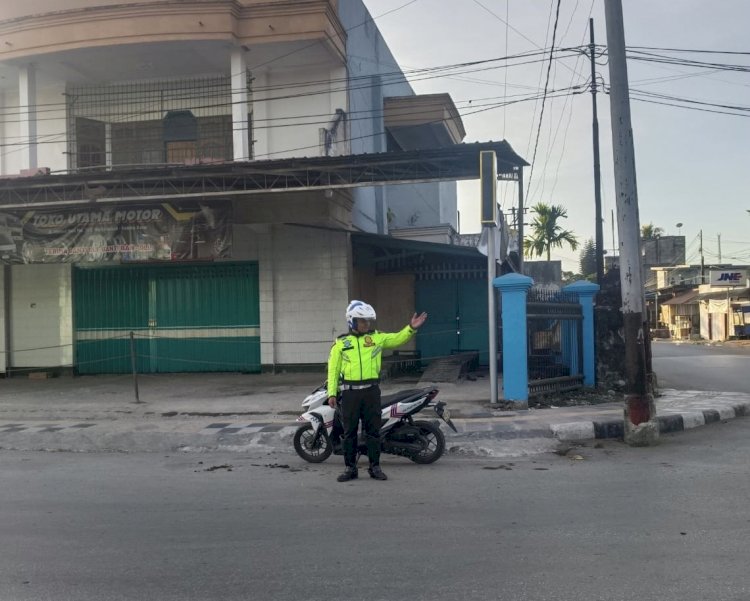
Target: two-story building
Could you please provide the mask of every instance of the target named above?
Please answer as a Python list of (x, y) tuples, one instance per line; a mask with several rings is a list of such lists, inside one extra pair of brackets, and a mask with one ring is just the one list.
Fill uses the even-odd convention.
[[(382, 327), (400, 327), (420, 298), (432, 298), (427, 286), (420, 294), (417, 271), (436, 272), (443, 245), (402, 241), (384, 249), (381, 240), (392, 230), (457, 230), (456, 183), (384, 162), (383, 153), (450, 149), (466, 135), (458, 112), (449, 94), (415, 95), (361, 0), (31, 0), (0, 7), (0, 258), (5, 267), (0, 283), (0, 372), (69, 366), (81, 373), (122, 372), (130, 369), (131, 332), (140, 371), (246, 371), (323, 363), (332, 339), (344, 329), (343, 311), (351, 297), (364, 296), (379, 307)], [(448, 272), (478, 274), (483, 258), (472, 249), (457, 249), (450, 256)], [(525, 163), (502, 142), (506, 169), (520, 168)], [(375, 168), (366, 167), (355, 155), (381, 160)], [(367, 185), (386, 178), (402, 185)], [(399, 261), (409, 269), (387, 268)]]

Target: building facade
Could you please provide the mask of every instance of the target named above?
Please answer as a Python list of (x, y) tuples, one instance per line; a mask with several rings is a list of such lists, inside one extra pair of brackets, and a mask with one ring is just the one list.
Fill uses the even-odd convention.
[(659, 317), (651, 322), (653, 330), (675, 340), (702, 339), (712, 341), (723, 341), (750, 336), (750, 282), (747, 278), (748, 265), (681, 265), (653, 269), (654, 279), (657, 285), (650, 298)]
[[(23, 197), (6, 194), (0, 210), (0, 257), (5, 268), (0, 283), (0, 372), (69, 366), (84, 374), (129, 371), (131, 347), (136, 349), (139, 371), (246, 371), (324, 363), (331, 340), (344, 329), (343, 311), (351, 297), (373, 283), (354, 265), (353, 231), (387, 236), (390, 228), (457, 228), (456, 182), (249, 193), (193, 185), (163, 201), (165, 175), (188, 168), (223, 165), (251, 166), (258, 161), (337, 156), (444, 147), (461, 142), (465, 132), (456, 108), (447, 94), (416, 96), (361, 0), (32, 0), (0, 6), (0, 179), (23, 189)], [(414, 308), (414, 276), (384, 283), (388, 298), (379, 315), (382, 328), (399, 327)], [(34, 195), (35, 186), (57, 176), (86, 179), (73, 196)], [(124, 181), (119, 198), (103, 197), (102, 175)]]

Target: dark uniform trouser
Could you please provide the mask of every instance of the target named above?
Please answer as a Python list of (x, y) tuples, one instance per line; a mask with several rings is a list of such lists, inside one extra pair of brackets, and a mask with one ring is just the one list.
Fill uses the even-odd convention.
[(343, 441), (343, 448), (346, 467), (354, 467), (356, 463), (357, 449), (358, 445), (357, 434), (359, 421), (362, 420), (368, 457), (370, 465), (378, 465), (380, 454), (380, 438), (381, 414), (380, 399), (381, 395), (379, 386), (375, 385), (366, 389), (354, 390), (343, 390), (341, 397), (341, 409), (344, 432)]

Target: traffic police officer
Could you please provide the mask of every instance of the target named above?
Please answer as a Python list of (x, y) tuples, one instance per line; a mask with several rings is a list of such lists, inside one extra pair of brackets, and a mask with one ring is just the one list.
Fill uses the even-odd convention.
[(371, 477), (378, 480), (388, 479), (379, 466), (381, 416), (379, 378), (383, 350), (398, 347), (409, 341), (427, 318), (427, 313), (414, 314), (409, 324), (397, 333), (383, 333), (374, 329), (376, 314), (373, 307), (361, 301), (352, 300), (347, 308), (346, 317), (350, 333), (339, 336), (332, 346), (328, 362), (327, 388), (329, 406), (335, 407), (339, 386), (341, 386), (341, 409), (344, 432), (343, 447), (345, 462), (345, 471), (337, 478), (340, 483), (358, 478), (356, 462), (357, 452), (357, 432), (360, 419), (362, 420), (370, 466), (368, 470)]

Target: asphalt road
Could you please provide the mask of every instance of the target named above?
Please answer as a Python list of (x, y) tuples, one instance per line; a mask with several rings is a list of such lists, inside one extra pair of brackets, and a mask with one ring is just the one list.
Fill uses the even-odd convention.
[(668, 437), (656, 448), (632, 449), (615, 442), (573, 449), (566, 457), (553, 454), (509, 461), (477, 457), (446, 457), (430, 467), (390, 458), (383, 465), (391, 480), (379, 483), (368, 478), (345, 484), (336, 483), (339, 464), (308, 465), (294, 456), (263, 450), (243, 455), (145, 455), (0, 452), (0, 598), (4, 601), (97, 601), (382, 600), (631, 601), (736, 601), (749, 599), (750, 482), (746, 460), (750, 449), (750, 419), (739, 419)]
[(685, 390), (706, 390), (750, 393), (750, 347), (715, 346), (688, 344), (679, 344), (668, 342), (656, 341), (652, 344), (653, 366), (658, 378), (658, 383), (661, 388), (671, 388)]

